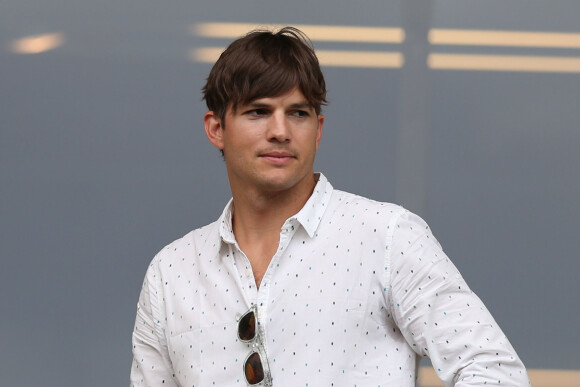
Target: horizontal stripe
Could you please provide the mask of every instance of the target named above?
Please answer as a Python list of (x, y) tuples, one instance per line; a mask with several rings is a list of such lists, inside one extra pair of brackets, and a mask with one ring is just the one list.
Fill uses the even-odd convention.
[[(346, 51), (318, 50), (317, 55), (322, 66), (349, 67), (376, 68), (401, 68), (404, 62), (403, 54), (396, 52), (364, 51)], [(195, 61), (205, 63), (214, 63), (219, 57), (224, 48), (216, 47), (206, 47), (193, 50), (190, 54), (190, 58)]]
[[(580, 33), (494, 30), (439, 29), (431, 29), (429, 33), (429, 42), (434, 45), (498, 46), (556, 48), (580, 48)], [(402, 43), (405, 38), (405, 32), (402, 28), (392, 27), (378, 27), (327, 25), (293, 25), (305, 33), (313, 41), (353, 42), (370, 43)], [(284, 26), (279, 24), (222, 23), (200, 23), (192, 26), (192, 33), (199, 36), (211, 38), (224, 38), (235, 39), (254, 29), (260, 29), (276, 30)]]
[(544, 32), (521, 31), (480, 30), (440, 29), (432, 29), (429, 33), (429, 40), (431, 44), (438, 45), (455, 45), (478, 46), (507, 46), (518, 47), (561, 48), (580, 48), (580, 33), (574, 33)]
[(527, 72), (549, 72), (572, 73), (580, 73), (580, 57), (574, 57), (525, 56), (493, 55), (451, 54), (433, 53), (428, 56), (428, 64), (429, 68), (437, 70), (461, 70), (484, 71), (504, 71)]
[(64, 43), (64, 34), (60, 33), (50, 33), (52, 34), (47, 34), (31, 36), (18, 39), (12, 42), (9, 47), (10, 51), (19, 54), (36, 54), (52, 50), (60, 46)]
[[(401, 43), (404, 39), (404, 31), (400, 28), (376, 27), (340, 26), (314, 25), (292, 25), (302, 31), (313, 41), (351, 42), (374, 43)], [(192, 26), (192, 33), (198, 36), (213, 38), (225, 38), (234, 39), (244, 35), (250, 31), (256, 29), (278, 30), (285, 25), (252, 24), (244, 23), (200, 23)]]
[[(534, 387), (580, 387), (580, 370), (558, 370), (536, 369), (528, 369), (528, 373), (531, 382)], [(442, 383), (437, 376), (432, 367), (421, 367), (419, 371), (419, 385), (422, 387), (443, 387)]]
[(397, 52), (354, 51), (343, 51), (317, 50), (317, 55), (322, 66), (353, 67), (380, 68), (398, 68), (402, 67), (404, 63), (404, 59), (402, 54)]

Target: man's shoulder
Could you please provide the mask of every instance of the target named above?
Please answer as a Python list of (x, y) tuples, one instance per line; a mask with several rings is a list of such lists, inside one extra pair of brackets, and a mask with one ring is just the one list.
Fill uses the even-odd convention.
[(357, 194), (334, 189), (333, 195), (334, 193), (333, 203), (336, 208), (346, 210), (366, 213), (369, 215), (390, 216), (397, 216), (406, 211), (402, 206), (389, 202), (380, 201)]
[(379, 227), (385, 226), (390, 231), (390, 235), (394, 235), (395, 231), (405, 232), (408, 234), (415, 234), (419, 235), (426, 233), (432, 236), (432, 232), (426, 221), (420, 216), (400, 205), (389, 202), (382, 202), (362, 196), (342, 191), (335, 190), (337, 196), (335, 200), (336, 206), (335, 212), (339, 212), (341, 217), (347, 217), (364, 216), (365, 222), (372, 222)]
[(334, 190), (332, 198), (325, 213), (325, 218), (322, 224), (333, 225), (336, 227), (349, 227), (359, 229), (366, 229), (369, 227), (372, 229), (387, 231), (385, 235), (390, 236), (395, 228), (398, 221), (408, 210), (399, 205), (389, 202), (375, 200), (361, 195), (339, 190)]
[(160, 250), (156, 257), (160, 262), (165, 261), (171, 261), (184, 255), (190, 256), (193, 253), (218, 246), (220, 238), (219, 233), (220, 223), (218, 219), (216, 221), (201, 227), (195, 229), (168, 244)]

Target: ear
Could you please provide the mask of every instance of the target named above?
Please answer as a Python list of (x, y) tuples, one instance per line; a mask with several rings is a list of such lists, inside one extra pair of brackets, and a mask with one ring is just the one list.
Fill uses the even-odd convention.
[(206, 134), (210, 142), (216, 147), (222, 151), (224, 147), (223, 136), (223, 128), (221, 120), (214, 111), (208, 111), (204, 116), (204, 126)]
[(319, 114), (317, 118), (318, 118), (318, 126), (316, 138), (316, 148), (317, 150), (319, 146), (321, 141), (323, 131), (324, 121), (324, 115), (320, 114)]

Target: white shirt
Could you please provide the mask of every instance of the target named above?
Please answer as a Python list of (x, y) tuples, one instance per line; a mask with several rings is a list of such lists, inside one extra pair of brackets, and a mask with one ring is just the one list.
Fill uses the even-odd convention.
[(258, 307), (259, 329), (263, 337), (274, 386), (415, 386), (419, 358), (429, 356), (435, 370), (446, 386), (529, 386), (525, 368), (505, 336), (481, 301), (469, 288), (421, 218), (396, 205), (378, 202), (334, 189), (321, 173), (315, 190), (301, 211), (287, 220), (281, 230), (279, 247), (257, 289), (249, 261), (236, 242), (231, 223), (231, 200), (216, 222), (191, 232), (161, 250), (149, 266), (139, 300), (133, 339), (133, 360), (131, 380), (133, 386), (246, 386), (242, 365), (250, 349), (237, 339), (237, 319), (255, 303)]

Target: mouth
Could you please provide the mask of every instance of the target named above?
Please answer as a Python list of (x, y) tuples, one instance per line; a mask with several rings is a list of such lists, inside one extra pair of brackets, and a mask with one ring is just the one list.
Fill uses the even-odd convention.
[(266, 152), (259, 155), (259, 157), (271, 163), (276, 164), (283, 164), (287, 163), (296, 158), (292, 153), (281, 151), (272, 151), (270, 152)]

